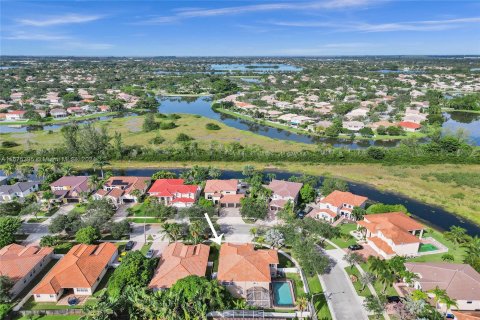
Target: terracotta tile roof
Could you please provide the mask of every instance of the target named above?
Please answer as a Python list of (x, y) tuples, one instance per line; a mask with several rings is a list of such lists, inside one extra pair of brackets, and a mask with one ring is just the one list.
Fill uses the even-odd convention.
[(348, 204), (354, 206), (360, 206), (369, 199), (366, 197), (361, 196), (353, 194), (354, 193), (339, 191), (340, 190), (335, 190), (319, 202), (323, 203), (330, 204), (338, 208), (343, 207), (344, 204)]
[(149, 288), (154, 288), (158, 289), (163, 288), (170, 288), (178, 280), (190, 275), (205, 276), (206, 272), (210, 248), (209, 246), (203, 244), (193, 245), (186, 245), (177, 242), (169, 245), (162, 254), (159, 264), (149, 285)]
[(480, 311), (459, 311), (455, 310), (451, 312), (455, 315), (455, 316), (457, 320), (479, 320), (480, 318)]
[(220, 203), (225, 203), (223, 204), (230, 203), (240, 203), (243, 198), (245, 197), (244, 194), (232, 194), (230, 195), (223, 195), (220, 199)]
[(376, 247), (388, 255), (396, 254), (395, 253), (395, 252), (390, 245), (383, 240), (377, 237), (371, 237), (366, 239), (374, 243)]
[(389, 213), (375, 214), (365, 215), (363, 221), (359, 221), (358, 224), (366, 228), (372, 233), (376, 234), (379, 231), (396, 244), (419, 242), (419, 239), (410, 233), (409, 231), (424, 229), (424, 226), (401, 212), (393, 212)]
[(253, 244), (239, 244), (225, 243), (221, 246), (219, 258), (219, 264), (217, 278), (220, 281), (234, 281), (271, 282), (270, 268), (270, 264), (278, 264), (279, 262), (277, 250), (265, 249), (255, 250)]
[(110, 261), (117, 252), (117, 247), (111, 243), (103, 243), (99, 245), (89, 245), (83, 244), (75, 245), (50, 271), (33, 290), (33, 294), (56, 294), (61, 288), (91, 288)]
[(398, 125), (401, 127), (412, 129), (418, 129), (422, 127), (421, 125), (413, 122), (405, 121), (403, 121), (398, 123)]
[(11, 244), (0, 249), (0, 275), (9, 277), (15, 282), (21, 279), (25, 276), (44, 258), (53, 252), (53, 249), (48, 247), (41, 248), (36, 246), (31, 246), (27, 247), (16, 244)]
[(265, 187), (269, 189), (274, 193), (283, 197), (290, 197), (295, 198), (298, 194), (303, 185), (302, 183), (293, 182), (280, 180), (272, 180), (269, 185)]
[(204, 192), (208, 193), (212, 193), (224, 191), (232, 191), (236, 192), (237, 191), (238, 181), (237, 179), (232, 179), (228, 180), (207, 180), (205, 185)]
[(325, 209), (316, 208), (307, 214), (307, 218), (308, 217), (316, 218), (316, 215), (321, 213), (325, 213), (331, 217), (335, 218), (337, 215), (337, 213), (329, 209), (325, 208)]
[(273, 199), (275, 200), (271, 200), (269, 204), (271, 206), (277, 207), (279, 208), (283, 208), (288, 201), (289, 200), (277, 199)]
[(191, 193), (196, 194), (198, 186), (194, 185), (184, 185), (184, 179), (160, 179), (156, 180), (149, 190), (148, 192), (150, 195), (157, 196), (172, 197), (176, 193), (183, 193), (181, 194)]
[(424, 291), (432, 289), (438, 286), (440, 288), (446, 290), (448, 295), (452, 298), (458, 300), (480, 300), (480, 274), (467, 264), (460, 264), (440, 262), (427, 262), (423, 263), (411, 262), (406, 262), (405, 267), (411, 272), (421, 275), (417, 280), (421, 285)]

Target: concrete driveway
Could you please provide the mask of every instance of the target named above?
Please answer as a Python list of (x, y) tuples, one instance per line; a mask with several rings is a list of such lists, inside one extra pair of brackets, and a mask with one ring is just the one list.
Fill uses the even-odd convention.
[(240, 214), (239, 208), (222, 208), (220, 212), (220, 217), (217, 221), (220, 227), (220, 232), (224, 234), (224, 240), (227, 241), (237, 243), (246, 243), (252, 241), (253, 237), (250, 233), (250, 229), (254, 227), (254, 225), (245, 223), (242, 218)]
[(340, 320), (363, 319), (368, 320), (368, 316), (365, 309), (364, 310), (362, 299), (357, 294), (344, 268), (349, 265), (342, 259), (345, 253), (342, 249), (326, 250), (327, 255), (335, 262), (329, 274), (319, 275), (320, 280), (324, 289), (334, 320)]

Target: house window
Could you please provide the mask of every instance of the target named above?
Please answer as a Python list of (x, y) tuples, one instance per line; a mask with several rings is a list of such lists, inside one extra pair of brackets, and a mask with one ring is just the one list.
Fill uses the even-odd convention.
[(35, 296), (38, 298), (40, 298), (40, 295), (38, 294)]
[(87, 288), (76, 288), (76, 291), (79, 292), (87, 292), (90, 290)]
[[(54, 298), (56, 296), (52, 294), (49, 295), (50, 298)], [(38, 294), (37, 296), (39, 296)]]
[(472, 301), (467, 301), (466, 303), (468, 304), (472, 304)]
[(25, 280), (24, 278), (23, 283), (26, 283), (26, 279)]

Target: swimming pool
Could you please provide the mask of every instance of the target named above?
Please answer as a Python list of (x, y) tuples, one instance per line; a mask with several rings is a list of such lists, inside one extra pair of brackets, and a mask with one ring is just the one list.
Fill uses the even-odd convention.
[(273, 289), (274, 303), (275, 306), (286, 307), (290, 307), (294, 306), (294, 302), (292, 292), (291, 286), (290, 282), (286, 281), (274, 281), (276, 282), (272, 282)]
[(418, 251), (421, 252), (427, 252), (434, 251), (438, 250), (438, 248), (432, 244), (426, 243), (428, 244), (421, 243)]

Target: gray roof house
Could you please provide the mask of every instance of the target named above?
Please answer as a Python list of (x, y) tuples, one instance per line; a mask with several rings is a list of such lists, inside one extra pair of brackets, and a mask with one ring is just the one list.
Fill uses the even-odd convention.
[(33, 192), (38, 191), (39, 183), (37, 182), (18, 182), (13, 185), (0, 185), (0, 202), (9, 202), (17, 198), (21, 200)]

